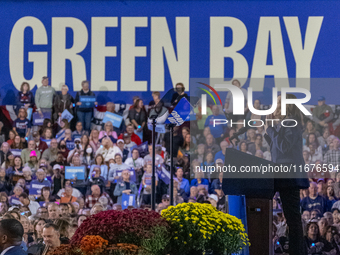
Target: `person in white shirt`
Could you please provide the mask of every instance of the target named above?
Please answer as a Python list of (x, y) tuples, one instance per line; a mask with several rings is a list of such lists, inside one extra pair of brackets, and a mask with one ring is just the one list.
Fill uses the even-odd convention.
[(22, 193), (19, 197), (19, 201), (25, 206), (27, 206), (32, 214), (33, 215), (35, 215), (37, 212), (38, 208), (40, 208), (40, 206), (38, 202), (29, 200), (29, 198), (27, 194), (26, 193)]
[(127, 161), (123, 162), (131, 168), (135, 168), (133, 169), (138, 170), (142, 168), (144, 164), (144, 162), (143, 158), (139, 157), (139, 152), (136, 148), (132, 150), (132, 156), (126, 159), (126, 160)]
[(107, 162), (111, 159), (115, 158), (115, 156), (117, 153), (121, 155), (122, 155), (122, 153), (120, 149), (117, 146), (113, 145), (111, 139), (107, 137), (104, 137), (102, 141), (102, 146), (97, 150), (96, 155), (102, 155), (104, 158), (105, 162)]
[[(76, 198), (82, 197), (82, 193), (77, 189), (72, 187), (72, 196), (74, 197), (78, 197)], [(63, 197), (65, 193), (65, 189), (63, 187), (62, 190), (61, 188), (57, 194), (59, 197)], [(71, 180), (70, 182), (69, 180), (65, 182), (65, 187), (67, 186), (71, 186)]]

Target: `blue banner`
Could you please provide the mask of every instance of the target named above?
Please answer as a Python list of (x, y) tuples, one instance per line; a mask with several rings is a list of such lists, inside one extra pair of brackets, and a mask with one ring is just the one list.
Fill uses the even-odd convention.
[(192, 107), (189, 102), (186, 98), (182, 98), (178, 103), (174, 109), (169, 115), (167, 121), (166, 119), (165, 124), (168, 124), (172, 123), (177, 125), (175, 126), (179, 126), (182, 125), (189, 117), (190, 119), (190, 113), (192, 109)]
[(95, 106), (96, 98), (95, 96), (81, 96), (80, 95), (79, 100), (82, 104), (78, 107), (83, 108), (93, 108)]
[[(138, 96), (148, 102), (152, 100), (151, 91), (159, 91), (163, 93), (174, 87), (176, 83), (181, 82), (188, 88), (190, 78), (225, 78), (228, 82), (232, 77), (241, 78), (262, 78), (268, 76), (279, 78), (302, 78), (299, 85), (311, 90), (311, 103), (316, 105), (318, 96), (325, 95), (327, 104), (335, 104), (338, 100), (338, 95), (334, 92), (337, 85), (336, 81), (309, 83), (308, 78), (338, 78), (340, 67), (339, 57), (340, 51), (339, 1), (309, 1), (305, 0), (287, 1), (224, 1), (210, 0), (194, 1), (190, 0), (176, 1), (163, 0), (117, 1), (35, 1), (31, 1), (0, 1), (0, 7), (2, 15), (0, 49), (0, 79), (2, 83), (0, 90), (2, 105), (14, 105), (22, 81), (27, 81), (34, 93), (41, 84), (41, 78), (46, 75), (50, 77), (50, 84), (57, 90), (61, 89), (60, 82), (68, 85), (70, 94), (74, 97), (81, 88), (81, 81), (89, 79), (91, 89), (96, 95), (99, 104), (121, 100), (131, 104), (133, 96)], [(260, 100), (265, 104), (271, 103), (271, 85), (261, 81), (253, 88), (268, 96)]]
[(170, 183), (170, 172), (165, 169), (164, 166), (162, 166), (161, 171), (157, 171), (158, 173), (158, 178), (161, 180), (167, 185)]
[(106, 112), (102, 121), (102, 123), (107, 123), (105, 122), (110, 121), (114, 127), (115, 127), (119, 128), (122, 122), (123, 118), (122, 116), (109, 112)]
[(77, 166), (79, 167), (71, 166), (66, 166), (65, 169), (65, 179), (75, 179), (76, 176), (77, 178), (77, 180), (84, 180), (85, 178), (85, 166)]
[(22, 150), (20, 149), (11, 149), (11, 154), (12, 152), (13, 156), (21, 156), (21, 154)]
[(32, 116), (33, 116), (33, 125), (36, 126), (42, 126), (44, 121), (44, 119), (51, 119), (51, 112), (42, 112), (42, 116), (39, 116), (41, 115), (37, 112), (34, 112)]
[(62, 112), (61, 117), (61, 119), (66, 119), (70, 124), (70, 122), (73, 118), (73, 115), (66, 109)]
[(40, 195), (41, 193), (41, 189), (47, 185), (41, 184), (37, 184), (31, 183), (29, 190), (29, 195)]
[(135, 207), (135, 199), (136, 195), (132, 194), (128, 195), (128, 194), (123, 193), (122, 198), (122, 210), (127, 209), (128, 206), (132, 206)]

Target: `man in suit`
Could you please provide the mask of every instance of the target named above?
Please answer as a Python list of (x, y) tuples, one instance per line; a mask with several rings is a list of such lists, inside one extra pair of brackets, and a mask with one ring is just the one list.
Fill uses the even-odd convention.
[(22, 249), (21, 245), (23, 237), (24, 231), (22, 224), (17, 220), (13, 219), (4, 219), (0, 221), (0, 255), (26, 255), (27, 253)]

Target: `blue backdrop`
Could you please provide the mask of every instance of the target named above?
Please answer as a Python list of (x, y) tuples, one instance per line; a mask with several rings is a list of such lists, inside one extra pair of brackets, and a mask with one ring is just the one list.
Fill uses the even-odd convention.
[[(188, 78), (215, 78), (215, 72), (221, 65), (215, 59), (221, 59), (220, 54), (224, 54), (224, 78), (234, 77), (234, 62), (242, 63), (244, 57), (247, 66), (240, 76), (252, 77), (284, 77), (286, 70), (288, 77), (296, 78), (298, 72), (298, 77), (309, 78), (338, 78), (340, 68), (339, 25), (340, 1), (150, 1), (141, 1), (0, 1), (1, 24), (0, 29), (0, 81), (1, 105), (12, 104), (23, 77), (28, 80), (34, 92), (45, 74), (51, 77), (52, 86), (60, 91), (60, 84), (64, 82), (69, 86), (72, 96), (80, 87), (80, 81), (86, 79), (92, 82), (92, 88), (98, 97), (98, 103), (121, 100), (131, 104), (133, 96), (138, 95), (148, 100), (152, 100), (150, 91), (167, 91), (177, 82), (189, 83)], [(335, 93), (338, 87), (337, 79), (309, 82), (312, 96), (311, 103), (316, 104), (318, 95), (324, 95), (328, 103), (337, 104), (339, 93)], [(299, 40), (289, 38), (286, 17), (298, 17), (298, 31), (293, 19), (289, 20), (292, 25), (290, 29), (291, 37), (295, 31), (304, 45), (308, 23), (309, 42), (316, 41), (309, 53), (294, 52), (292, 44)], [(262, 64), (269, 66), (268, 71), (254, 70), (254, 66)], [(225, 53), (216, 49), (218, 42), (227, 49)], [(223, 30), (217, 28), (220, 22), (227, 24)], [(266, 63), (261, 62), (261, 55), (266, 52)], [(231, 44), (237, 48), (228, 53), (228, 48)], [(301, 62), (298, 68), (297, 57)], [(103, 19), (93, 20), (95, 16)], [(275, 26), (275, 22), (279, 22), (279, 27)], [(106, 16), (114, 19), (105, 20)], [(100, 53), (99, 59), (94, 57)], [(220, 17), (227, 19), (214, 19)], [(270, 69), (271, 64), (275, 70)]]

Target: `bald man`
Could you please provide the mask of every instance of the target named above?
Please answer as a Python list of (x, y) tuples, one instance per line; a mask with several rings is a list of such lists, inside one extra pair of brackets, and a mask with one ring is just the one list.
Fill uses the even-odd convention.
[(318, 194), (317, 189), (317, 184), (314, 182), (310, 182), (309, 193), (309, 195), (301, 200), (301, 208), (302, 212), (306, 210), (309, 211), (311, 211), (315, 209), (319, 210), (321, 214), (324, 214), (327, 210), (327, 203), (326, 199)]
[(113, 203), (110, 197), (107, 193), (101, 191), (100, 187), (97, 185), (92, 185), (91, 190), (91, 194), (87, 196), (86, 195), (85, 206), (87, 208), (91, 208), (98, 202), (101, 197), (106, 197), (108, 200), (108, 205), (111, 206), (113, 205)]

